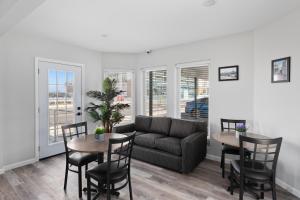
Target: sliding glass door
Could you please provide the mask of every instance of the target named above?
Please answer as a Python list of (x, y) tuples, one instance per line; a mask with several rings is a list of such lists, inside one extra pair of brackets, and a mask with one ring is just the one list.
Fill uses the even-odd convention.
[(208, 70), (208, 66), (201, 66), (197, 67), (184, 67), (178, 68), (177, 99), (177, 114), (179, 118), (185, 119), (204, 120), (208, 120), (209, 91)]

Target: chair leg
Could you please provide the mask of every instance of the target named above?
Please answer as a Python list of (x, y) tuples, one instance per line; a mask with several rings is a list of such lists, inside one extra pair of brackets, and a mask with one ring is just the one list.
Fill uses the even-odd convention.
[(78, 169), (78, 188), (79, 198), (82, 198), (82, 173), (81, 166), (79, 166)]
[(222, 166), (223, 156), (224, 154), (222, 150), (221, 157), (220, 168), (224, 167)]
[(225, 154), (222, 150), (221, 162), (222, 174), (223, 179), (225, 175)]
[(110, 200), (111, 198), (110, 184), (107, 184), (107, 200)]
[(234, 182), (233, 177), (233, 168), (231, 164), (230, 169), (230, 192), (232, 196), (233, 194), (233, 180)]
[(87, 200), (91, 200), (91, 181), (89, 175), (87, 178)]
[(66, 162), (65, 176), (64, 183), (64, 190), (66, 190), (67, 186), (68, 173), (69, 169), (68, 162)]
[(261, 184), (261, 191), (262, 189), (260, 196), (261, 199), (264, 199), (264, 190), (263, 192), (264, 188), (264, 184)]
[(128, 177), (128, 182), (129, 188), (130, 200), (133, 200), (132, 190), (131, 181), (131, 177), (129, 172)]
[(272, 184), (271, 188), (272, 186), (272, 199), (275, 200), (277, 199), (276, 192), (276, 187), (275, 178), (273, 178)]
[(240, 187), (239, 200), (243, 200), (244, 188), (244, 180), (240, 179)]
[(86, 164), (85, 167), (85, 171), (84, 175), (85, 173), (85, 179), (87, 177), (86, 174), (86, 173), (88, 170), (88, 164)]

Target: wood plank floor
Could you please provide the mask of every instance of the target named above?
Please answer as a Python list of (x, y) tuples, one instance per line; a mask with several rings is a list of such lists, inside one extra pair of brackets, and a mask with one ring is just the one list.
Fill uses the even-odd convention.
[[(210, 160), (206, 160), (199, 165), (192, 173), (185, 175), (145, 163), (139, 161), (133, 160), (132, 165), (132, 174), (133, 196), (135, 200), (217, 200), (238, 199), (238, 189), (233, 196), (226, 191), (229, 181), (221, 178), (219, 163)], [(38, 162), (34, 164), (11, 170), (0, 176), (0, 200), (34, 200), (38, 199), (49, 200), (74, 200), (78, 199), (77, 188), (77, 174), (70, 172), (67, 193), (63, 189), (63, 184), (65, 161), (64, 154)], [(294, 200), (299, 199), (290, 194), (277, 186), (277, 193), (278, 199), (285, 200)], [(122, 200), (129, 199), (128, 188), (124, 188), (121, 192), (119, 198), (114, 197), (111, 199), (118, 199)], [(271, 199), (270, 193), (266, 193), (265, 199)], [(253, 198), (246, 194), (244, 199), (248, 200)], [(86, 199), (86, 195), (83, 192), (83, 199)], [(106, 199), (102, 195), (99, 199)], [(83, 177), (84, 182), (83, 185), (87, 185)]]

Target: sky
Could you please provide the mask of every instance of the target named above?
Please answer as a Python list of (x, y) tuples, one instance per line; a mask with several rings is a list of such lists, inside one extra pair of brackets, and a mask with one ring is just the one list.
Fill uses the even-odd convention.
[(54, 70), (49, 70), (48, 75), (49, 92), (56, 92), (56, 87), (59, 93), (60, 92), (65, 92), (66, 88), (66, 83), (73, 83), (74, 77), (74, 72), (70, 72)]

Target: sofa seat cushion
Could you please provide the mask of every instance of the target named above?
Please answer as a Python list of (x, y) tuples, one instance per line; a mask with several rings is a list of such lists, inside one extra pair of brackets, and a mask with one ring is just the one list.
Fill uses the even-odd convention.
[(136, 116), (135, 121), (135, 127), (136, 131), (145, 132), (149, 132), (150, 130), (151, 123), (152, 119), (152, 117), (144, 116)]
[(197, 130), (197, 122), (190, 121), (186, 120), (176, 119), (172, 119), (172, 122), (170, 130), (170, 134), (169, 134), (171, 137), (184, 138), (196, 132)]
[(164, 135), (153, 133), (146, 133), (148, 134), (143, 134), (136, 136), (134, 141), (135, 143), (135, 144), (146, 147), (153, 148), (155, 147), (155, 141), (156, 139), (164, 137)]
[(150, 128), (150, 131), (153, 133), (157, 133), (161, 134), (168, 135), (169, 133), (171, 122), (171, 118), (165, 117), (153, 117), (152, 120)]
[(155, 140), (155, 148), (172, 154), (180, 156), (182, 154), (181, 145), (181, 139), (173, 137), (167, 137), (163, 138), (159, 138)]

